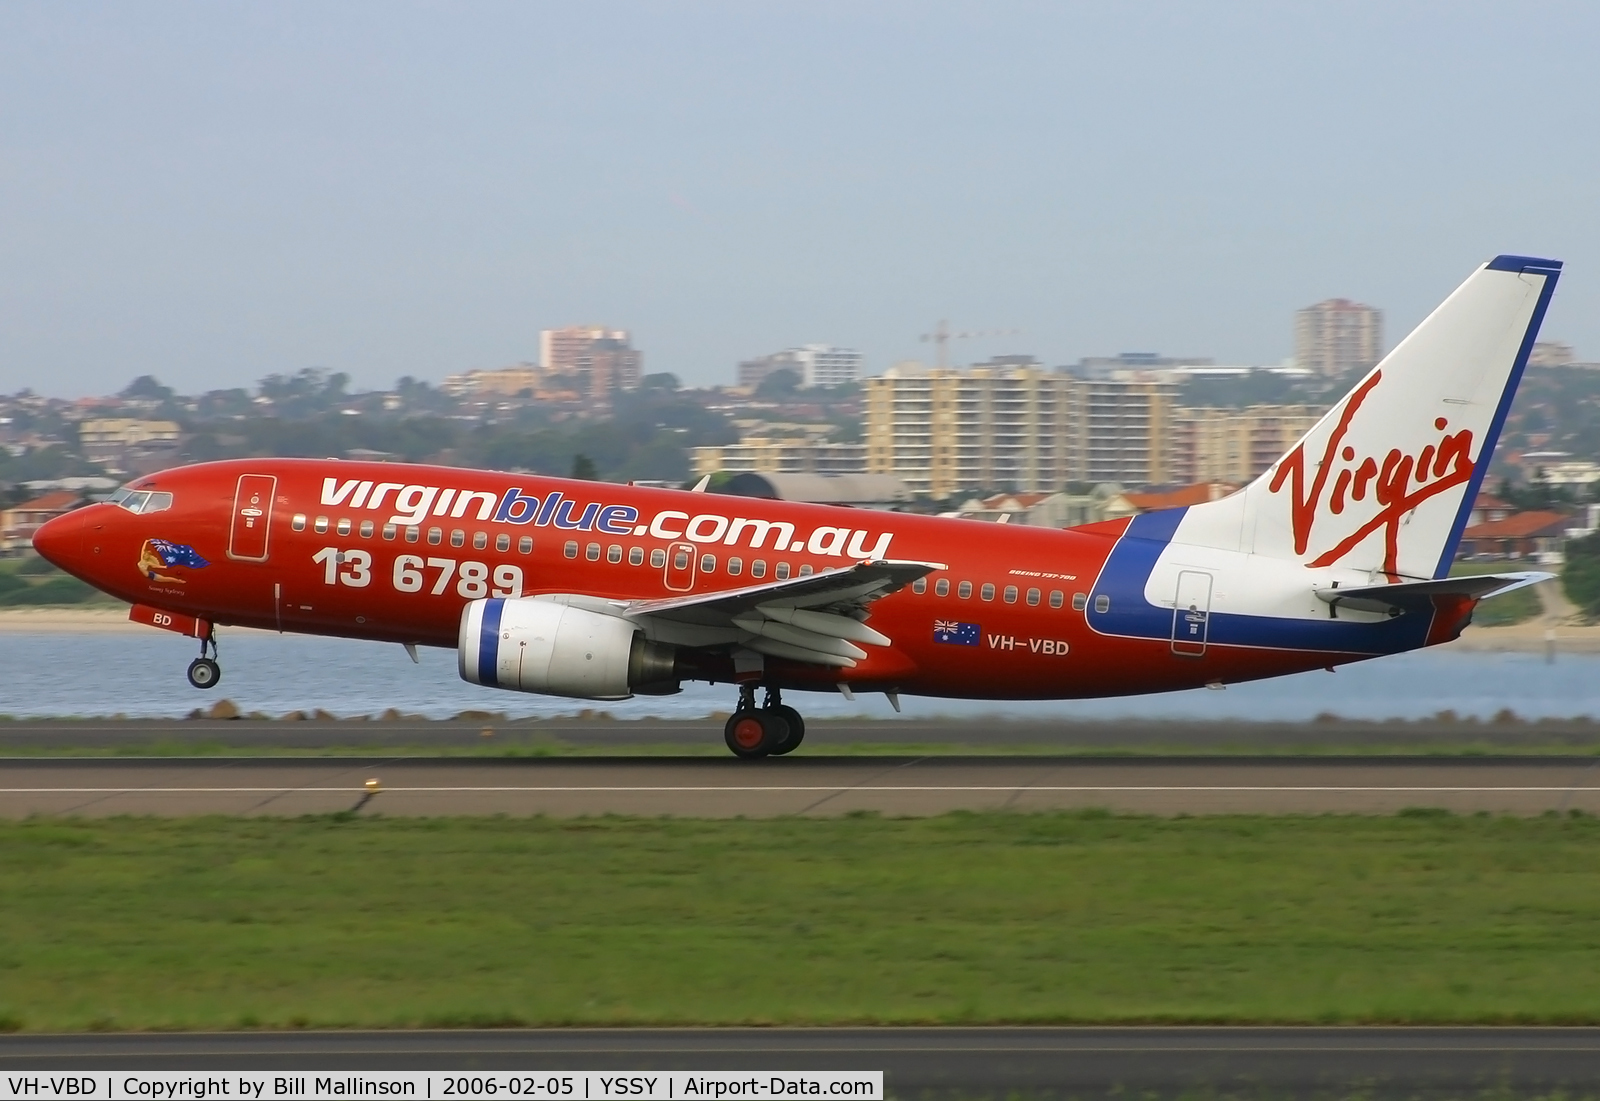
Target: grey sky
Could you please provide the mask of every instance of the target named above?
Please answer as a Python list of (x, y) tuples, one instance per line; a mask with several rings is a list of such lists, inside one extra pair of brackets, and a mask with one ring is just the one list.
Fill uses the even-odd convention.
[(1392, 343), (1482, 260), (1504, 250), (1554, 256), (1569, 263), (1545, 332), (1600, 360), (1600, 156), (1594, 55), (1600, 8), (1583, 5), (837, 3), (562, 4), (7, 4), (0, 7), (0, 389), (72, 395), (113, 391), (143, 372), (191, 392), (312, 365), (348, 371), (362, 388), (536, 358), (539, 328), (590, 320), (633, 329), (649, 370), (672, 370), (693, 384), (731, 380), (736, 360), (808, 340), (861, 347), (873, 372), (928, 350), (915, 339), (945, 315), (958, 327), (1021, 329), (1024, 335), (966, 343), (961, 358), (1030, 351), (1053, 364), (1130, 349), (1211, 355), (1224, 362), (1271, 362), (1290, 354), (1290, 311), (1331, 295), (1384, 307)]

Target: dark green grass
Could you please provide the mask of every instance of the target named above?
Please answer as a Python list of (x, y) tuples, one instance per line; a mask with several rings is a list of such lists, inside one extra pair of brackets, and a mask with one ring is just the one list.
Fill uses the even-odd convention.
[(1132, 819), (1105, 815), (953, 815), (929, 819), (642, 820), (131, 819), (0, 823), (0, 1020), (30, 1030), (420, 1025), (933, 1022), (1600, 1022), (1600, 821), (1589, 818), (1465, 818), (1422, 812), (1394, 817)]

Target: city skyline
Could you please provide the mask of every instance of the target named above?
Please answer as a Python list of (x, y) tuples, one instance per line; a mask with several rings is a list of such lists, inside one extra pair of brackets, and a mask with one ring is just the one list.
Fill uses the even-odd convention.
[[(348, 373), (360, 388), (532, 359), (544, 325), (602, 317), (630, 327), (651, 371), (706, 386), (755, 353), (820, 340), (859, 351), (873, 372), (927, 351), (916, 339), (936, 323), (1019, 335), (966, 341), (965, 361), (1028, 351), (1051, 363), (1135, 349), (1203, 349), (1220, 363), (1278, 363), (1293, 352), (1292, 311), (1334, 296), (1375, 304), (1404, 333), (1474, 266), (1502, 250), (1562, 256), (1569, 268), (1546, 331), (1581, 348), (1600, 346), (1600, 231), (1586, 209), (1600, 153), (1585, 138), (1598, 94), (1584, 73), (1600, 14), (1580, 6), (1482, 10), (1356, 5), (1337, 20), (1263, 4), (1130, 10), (1020, 4), (476, 6), (354, 5), (289, 14), (273, 5), (15, 5), (0, 16), (0, 198), (8, 212), (0, 258), (0, 392), (101, 393), (145, 373), (189, 393), (314, 366)], [(1507, 78), (1523, 58), (1538, 58), (1539, 80)], [(1006, 72), (1006, 80), (943, 80), (955, 72)], [(530, 65), (529, 42), (563, 42)]]

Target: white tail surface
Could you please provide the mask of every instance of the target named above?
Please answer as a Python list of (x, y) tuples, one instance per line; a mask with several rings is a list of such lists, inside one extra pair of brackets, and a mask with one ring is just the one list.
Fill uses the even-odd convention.
[(1449, 567), (1561, 269), (1558, 261), (1503, 255), (1478, 269), (1347, 394), (1297, 445), (1238, 496), (1189, 509), (1185, 541), (1239, 549), (1308, 566), (1359, 570), (1390, 580), (1442, 577)]

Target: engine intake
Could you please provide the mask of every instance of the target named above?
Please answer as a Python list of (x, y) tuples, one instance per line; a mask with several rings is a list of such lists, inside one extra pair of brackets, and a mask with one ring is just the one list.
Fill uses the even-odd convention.
[(459, 673), (465, 681), (487, 687), (597, 700), (623, 700), (634, 694), (670, 694), (679, 690), (672, 646), (649, 641), (633, 623), (625, 619), (541, 598), (490, 598), (470, 601), (463, 609), (458, 646)]

